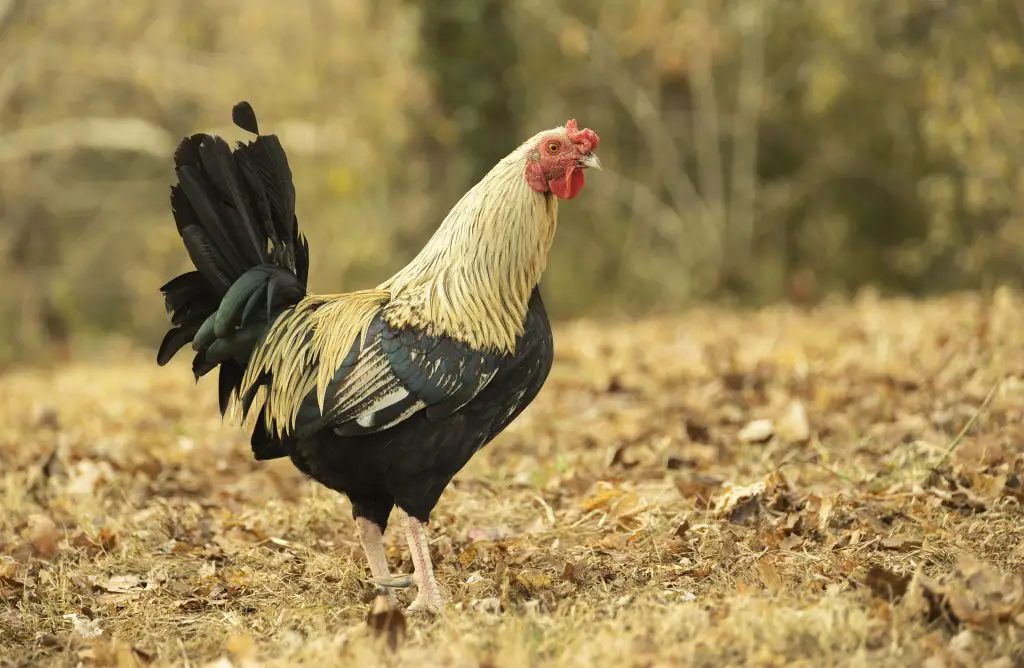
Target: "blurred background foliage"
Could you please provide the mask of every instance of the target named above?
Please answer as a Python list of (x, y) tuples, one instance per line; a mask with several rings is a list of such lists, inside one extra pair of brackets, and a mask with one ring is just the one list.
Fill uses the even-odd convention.
[(260, 114), (263, 130), (281, 135), (296, 175), (301, 223), (312, 242), (312, 289), (338, 291), (373, 285), (410, 259), (461, 193), (523, 138), (573, 117), (600, 132), (604, 172), (592, 174), (585, 196), (561, 208), (560, 231), (544, 283), (549, 307), (555, 316), (677, 310), (699, 300), (759, 304), (788, 298), (806, 306), (829, 294), (846, 295), (864, 286), (912, 294), (1020, 283), (1024, 230), (1024, 4), (1010, 0), (485, 0), (458, 2), (395, 0), (319, 0), (297, 4), (265, 0), (138, 0), (117, 5), (95, 0), (0, 0), (0, 360), (32, 362), (53, 344), (116, 332), (155, 345), (167, 323), (157, 287), (188, 263), (166, 206), (173, 148), (179, 136), (202, 130), (243, 138), (228, 122), (232, 103), (248, 98)]

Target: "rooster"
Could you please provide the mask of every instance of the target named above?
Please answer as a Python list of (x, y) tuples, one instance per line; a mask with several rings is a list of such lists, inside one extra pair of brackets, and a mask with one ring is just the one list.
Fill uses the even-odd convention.
[[(504, 429), (533, 401), (547, 378), (553, 359), (552, 333), (538, 287), (555, 232), (558, 199), (572, 200), (584, 186), (586, 167), (600, 168), (597, 133), (574, 122), (538, 133), (506, 156), (458, 201), (420, 253), (409, 264), (375, 288), (326, 296), (307, 292), (308, 247), (295, 215), (296, 195), (286, 155), (276, 135), (260, 134), (253, 107), (242, 101), (233, 107), (233, 123), (257, 137), (232, 149), (221, 137), (199, 133), (183, 139), (174, 156), (177, 181), (169, 193), (173, 218), (195, 270), (173, 278), (161, 288), (172, 325), (158, 348), (157, 363), (164, 366), (189, 342), (195, 352), (192, 365), (196, 380), (217, 368), (221, 415), (238, 406), (244, 423), (252, 426), (251, 447), (257, 461), (288, 457), (305, 475), (347, 496), (373, 579), (391, 602), (393, 588), (415, 583), (418, 591), (409, 611), (439, 612), (444, 604), (429, 555), (425, 525), (449, 481), (476, 453)], [(400, 509), (415, 571), (411, 577), (391, 576), (381, 540), (395, 505)]]

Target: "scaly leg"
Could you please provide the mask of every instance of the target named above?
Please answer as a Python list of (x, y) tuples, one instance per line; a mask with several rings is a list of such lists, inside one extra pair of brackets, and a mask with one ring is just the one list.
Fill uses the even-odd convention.
[[(358, 517), (356, 521), (359, 538), (367, 558), (374, 581), (385, 581), (391, 579), (383, 543), (383, 538), (380, 528), (373, 522), (363, 517)], [(386, 596), (389, 606), (394, 607), (396, 603), (394, 593), (389, 589), (385, 591), (378, 586), (378, 595)]]
[(415, 578), (418, 588), (417, 596), (409, 608), (409, 612), (422, 611), (435, 614), (440, 612), (444, 605), (440, 590), (433, 571), (426, 534), (422, 523), (410, 516), (404, 518), (408, 541), (415, 571)]

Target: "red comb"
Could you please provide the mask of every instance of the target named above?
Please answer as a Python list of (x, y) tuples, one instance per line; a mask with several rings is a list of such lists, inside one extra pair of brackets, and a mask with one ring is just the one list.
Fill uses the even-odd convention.
[(572, 142), (580, 147), (580, 151), (584, 154), (589, 153), (598, 147), (600, 139), (596, 132), (588, 128), (579, 130), (576, 119), (570, 119), (566, 124), (568, 137)]

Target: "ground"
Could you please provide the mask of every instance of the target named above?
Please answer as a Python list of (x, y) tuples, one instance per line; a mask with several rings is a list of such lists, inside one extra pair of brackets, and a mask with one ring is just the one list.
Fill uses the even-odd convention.
[[(568, 322), (556, 328), (557, 358), (551, 379), (535, 404), (455, 479), (432, 517), (432, 552), (451, 605), (440, 619), (372, 612), (374, 598), (346, 501), (305, 479), (286, 462), (254, 463), (243, 432), (217, 415), (215, 381), (193, 382), (185, 362), (157, 369), (149, 352), (114, 347), (68, 364), (0, 376), (0, 664), (21, 666), (248, 665), (641, 666), (1015, 666), (1024, 663), (1024, 446), (1024, 310), (1021, 297), (1001, 290), (989, 299), (965, 296), (918, 302), (862, 298), (805, 312), (783, 306), (749, 313), (711, 309), (643, 322)], [(411, 569), (405, 544), (392, 528), (387, 537), (392, 571)]]

